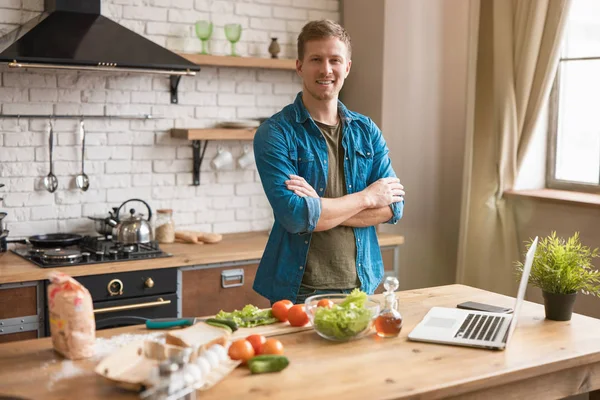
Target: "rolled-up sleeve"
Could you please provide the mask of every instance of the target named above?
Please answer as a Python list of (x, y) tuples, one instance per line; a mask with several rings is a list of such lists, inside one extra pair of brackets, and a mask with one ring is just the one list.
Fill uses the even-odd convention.
[[(368, 185), (376, 181), (381, 178), (390, 177), (398, 177), (392, 167), (392, 163), (389, 154), (389, 150), (381, 131), (373, 121), (369, 118), (369, 128), (371, 140), (373, 148), (373, 165), (371, 173), (367, 183)], [(395, 224), (403, 217), (404, 202), (404, 198), (401, 202), (397, 202), (390, 205), (393, 214), (391, 219), (385, 222), (389, 224)]]
[(314, 231), (321, 214), (321, 198), (301, 197), (286, 188), (285, 181), (289, 179), (290, 174), (298, 174), (296, 162), (290, 158), (290, 147), (283, 131), (275, 122), (267, 121), (258, 128), (253, 141), (256, 164), (264, 191), (273, 210), (276, 219), (289, 233), (310, 233)]

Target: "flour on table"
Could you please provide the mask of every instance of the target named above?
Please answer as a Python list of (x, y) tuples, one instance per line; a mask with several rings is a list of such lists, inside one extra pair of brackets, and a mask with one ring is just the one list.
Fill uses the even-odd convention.
[[(65, 360), (61, 362), (60, 361), (61, 369), (51, 375), (47, 387), (50, 391), (56, 383), (62, 380), (72, 378), (84, 374), (85, 370), (77, 366), (73, 361), (69, 360)], [(47, 368), (46, 364), (41, 368)]]
[[(96, 338), (94, 345), (94, 356), (89, 359), (97, 361), (109, 355), (123, 346), (135, 341), (146, 340), (153, 340), (162, 343), (166, 342), (162, 332), (154, 332), (147, 334), (124, 334), (118, 335), (108, 338)], [(54, 385), (63, 380), (73, 378), (84, 374), (87, 370), (76, 365), (73, 361), (66, 359), (54, 359), (42, 364), (41, 369), (46, 370), (53, 365), (60, 364), (60, 369), (49, 376), (47, 387), (48, 391), (52, 389)]]
[(94, 349), (94, 353), (93, 359), (99, 360), (110, 354), (121, 347), (135, 341), (146, 340), (152, 340), (164, 343), (166, 338), (160, 336), (165, 334), (161, 332), (154, 332), (147, 334), (124, 334), (118, 335), (108, 338), (96, 338)]

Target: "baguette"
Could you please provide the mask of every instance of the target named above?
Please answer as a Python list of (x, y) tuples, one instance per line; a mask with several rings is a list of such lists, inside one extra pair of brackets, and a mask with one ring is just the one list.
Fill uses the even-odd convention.
[(186, 243), (198, 243), (198, 237), (194, 235), (189, 232), (183, 231), (176, 231), (175, 234), (175, 238)]
[[(179, 231), (175, 233), (177, 239), (178, 235), (183, 238), (192, 238), (192, 237), (196, 240), (192, 243), (204, 242), (205, 243), (212, 244), (220, 242), (223, 238), (221, 234), (216, 233), (212, 233), (193, 231)], [(185, 239), (190, 240), (192, 239)]]
[(197, 239), (203, 242), (211, 244), (220, 242), (222, 239), (222, 235), (217, 233), (213, 233), (195, 232), (196, 234)]

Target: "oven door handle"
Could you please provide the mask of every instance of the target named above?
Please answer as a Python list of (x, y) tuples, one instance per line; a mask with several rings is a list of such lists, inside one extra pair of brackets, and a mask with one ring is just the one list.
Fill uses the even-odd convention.
[(95, 315), (100, 314), (114, 312), (147, 308), (167, 305), (171, 303), (171, 300), (165, 300), (160, 297), (157, 301), (145, 303), (119, 306), (109, 307), (98, 309), (94, 309), (93, 312)]

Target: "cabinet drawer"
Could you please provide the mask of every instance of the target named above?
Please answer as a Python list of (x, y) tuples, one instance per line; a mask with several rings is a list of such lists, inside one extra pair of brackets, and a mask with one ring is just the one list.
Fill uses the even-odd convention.
[(270, 308), (270, 302), (255, 292), (252, 288), (258, 264), (246, 264), (232, 266), (182, 271), (182, 317), (193, 317), (213, 315), (221, 310), (230, 311), (243, 308), (246, 304), (252, 304), (261, 308)]
[(0, 289), (0, 320), (28, 316), (37, 315), (37, 286), (26, 286), (28, 287), (23, 287)]
[(5, 343), (36, 338), (43, 334), (43, 314), (38, 316), (38, 311), (42, 311), (43, 297), (42, 293), (38, 292), (42, 286), (35, 282), (30, 282), (21, 284), (8, 284), (0, 285), (0, 343)]

